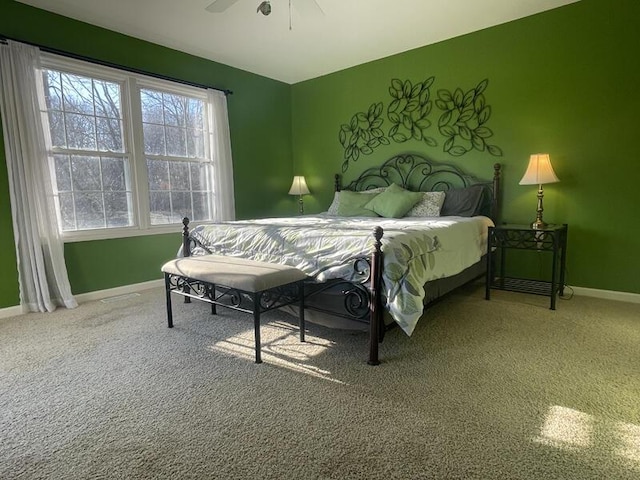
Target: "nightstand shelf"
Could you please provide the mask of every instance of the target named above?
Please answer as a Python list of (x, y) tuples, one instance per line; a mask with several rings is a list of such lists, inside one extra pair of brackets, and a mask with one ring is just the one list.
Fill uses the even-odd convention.
[[(557, 295), (563, 296), (564, 290), (567, 237), (568, 225), (549, 225), (543, 229), (533, 229), (527, 225), (503, 224), (488, 228), (488, 244), (486, 286), (486, 299), (490, 300), (491, 289), (498, 289), (546, 296), (550, 297), (550, 309), (555, 310)], [(507, 253), (508, 249), (536, 251), (549, 254), (551, 265), (551, 273), (549, 280), (540, 280), (514, 277), (505, 275)]]

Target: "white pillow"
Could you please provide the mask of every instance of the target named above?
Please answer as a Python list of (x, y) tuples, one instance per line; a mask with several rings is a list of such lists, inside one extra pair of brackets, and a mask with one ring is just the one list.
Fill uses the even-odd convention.
[(440, 216), (440, 211), (445, 199), (445, 192), (424, 192), (423, 197), (404, 217), (436, 217)]
[[(332, 202), (326, 213), (329, 215), (337, 216), (339, 207), (340, 199), (340, 192), (335, 192), (333, 201)], [(363, 193), (367, 194), (376, 193), (380, 193), (386, 190), (387, 187), (379, 187), (371, 189), (356, 193)]]

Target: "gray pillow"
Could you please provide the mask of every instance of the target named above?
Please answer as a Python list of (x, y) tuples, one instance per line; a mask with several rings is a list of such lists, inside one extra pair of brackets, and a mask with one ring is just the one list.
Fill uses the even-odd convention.
[(452, 189), (445, 192), (445, 198), (440, 213), (441, 216), (458, 216), (469, 217), (479, 215), (486, 214), (483, 210), (483, 198), (485, 188), (481, 185), (476, 185), (464, 188)]

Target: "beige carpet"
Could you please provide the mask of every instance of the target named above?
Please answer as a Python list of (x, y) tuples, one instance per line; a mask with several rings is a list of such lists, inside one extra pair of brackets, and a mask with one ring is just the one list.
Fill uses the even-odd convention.
[(299, 343), (294, 318), (280, 313), (265, 314), (263, 365), (253, 364), (252, 323), (250, 316), (223, 310), (214, 318), (203, 303), (185, 304), (174, 298), (176, 328), (166, 329), (163, 291), (155, 288), (138, 297), (81, 305), (79, 309), (0, 320), (0, 479), (194, 479), (640, 479), (640, 305), (579, 297), (559, 302), (557, 312), (549, 311), (547, 298), (499, 292), (485, 302), (481, 285), (459, 291), (434, 306), (409, 338), (399, 328), (389, 333), (381, 347), (382, 366), (367, 366), (366, 334), (309, 325), (306, 344)]

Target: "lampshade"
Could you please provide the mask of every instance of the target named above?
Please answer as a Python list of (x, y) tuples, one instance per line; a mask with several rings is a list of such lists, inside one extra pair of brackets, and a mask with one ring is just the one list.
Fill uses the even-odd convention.
[(559, 182), (559, 180), (552, 167), (549, 154), (534, 154), (530, 156), (529, 164), (526, 171), (519, 183), (521, 185), (538, 185)]
[(294, 176), (292, 184), (290, 189), (288, 193), (291, 195), (300, 195), (311, 194), (306, 183), (304, 176)]

